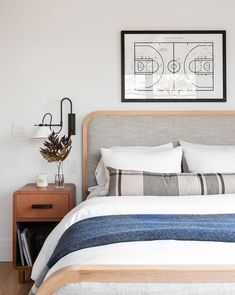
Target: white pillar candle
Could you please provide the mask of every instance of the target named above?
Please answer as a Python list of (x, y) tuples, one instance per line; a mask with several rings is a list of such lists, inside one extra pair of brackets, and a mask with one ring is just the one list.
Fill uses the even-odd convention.
[(38, 174), (36, 178), (36, 185), (39, 187), (47, 187), (48, 185), (48, 175), (46, 174)]

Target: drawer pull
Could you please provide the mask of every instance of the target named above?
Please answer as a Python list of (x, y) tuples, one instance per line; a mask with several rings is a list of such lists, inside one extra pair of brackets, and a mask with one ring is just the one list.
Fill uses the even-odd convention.
[(53, 207), (53, 205), (51, 204), (32, 204), (32, 209), (52, 209)]

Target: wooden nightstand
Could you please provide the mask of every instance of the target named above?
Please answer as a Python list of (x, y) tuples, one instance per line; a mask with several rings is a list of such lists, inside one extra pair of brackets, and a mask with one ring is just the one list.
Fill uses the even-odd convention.
[(64, 188), (56, 189), (54, 184), (49, 184), (49, 186), (45, 188), (39, 188), (34, 184), (28, 184), (15, 192), (13, 198), (13, 267), (18, 270), (19, 276), (19, 282), (22, 283), (25, 281), (25, 271), (31, 271), (32, 267), (30, 266), (22, 266), (21, 262), (19, 245), (17, 235), (17, 227), (22, 232), (26, 227), (30, 235), (30, 241), (32, 253), (32, 260), (35, 260), (46, 238), (52, 230), (59, 222), (75, 205), (75, 198), (76, 188), (74, 184), (65, 184)]

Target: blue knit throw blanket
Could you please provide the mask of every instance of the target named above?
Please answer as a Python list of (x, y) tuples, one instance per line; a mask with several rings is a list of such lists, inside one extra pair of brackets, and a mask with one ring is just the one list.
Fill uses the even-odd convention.
[[(52, 255), (39, 279), (36, 283), (36, 287), (39, 287), (48, 270), (61, 258), (70, 253), (81, 249), (122, 242), (161, 240), (179, 240), (202, 241), (235, 242), (235, 214), (195, 215), (176, 215), (166, 214), (162, 215), (148, 214), (142, 215), (118, 215), (94, 217), (77, 222), (68, 228), (61, 237)], [(34, 294), (33, 290), (30, 294)]]

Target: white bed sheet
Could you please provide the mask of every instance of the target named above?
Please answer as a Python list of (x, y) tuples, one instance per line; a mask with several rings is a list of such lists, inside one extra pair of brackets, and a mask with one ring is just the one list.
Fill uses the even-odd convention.
[(200, 264), (198, 265), (207, 264), (217, 265), (220, 264), (235, 264), (235, 243), (206, 242), (184, 241), (177, 241), (169, 240), (167, 241), (155, 241), (135, 242), (121, 243), (96, 247), (96, 249), (92, 248), (89, 248), (73, 252), (65, 256), (56, 263), (50, 270), (47, 275), (47, 277), (56, 271), (66, 266), (72, 265), (93, 264), (126, 264), (134, 265), (138, 264), (169, 265), (176, 265)]
[[(177, 241), (169, 240), (167, 241), (129, 242), (96, 247), (76, 251), (67, 255), (58, 261), (51, 269), (47, 275), (47, 277), (57, 270), (66, 266), (84, 264), (235, 264), (235, 243), (207, 242), (183, 241)], [(235, 195), (234, 195), (175, 197), (101, 197), (92, 198), (82, 203), (73, 209), (52, 232), (46, 241), (33, 267), (32, 276), (33, 281), (37, 278), (49, 259), (59, 239), (65, 230), (71, 225), (77, 221), (96, 216), (130, 214), (218, 214), (235, 213)]]

